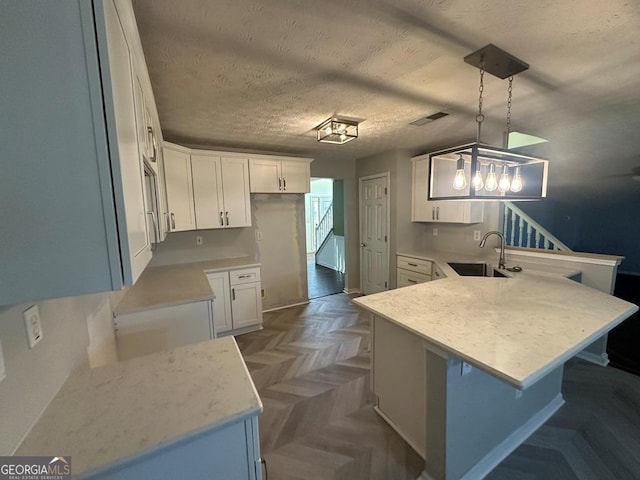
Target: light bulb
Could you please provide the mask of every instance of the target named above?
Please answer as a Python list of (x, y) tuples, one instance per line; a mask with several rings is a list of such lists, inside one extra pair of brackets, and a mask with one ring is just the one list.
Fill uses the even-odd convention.
[(453, 182), (453, 188), (456, 190), (463, 190), (467, 186), (467, 182), (464, 169), (464, 158), (460, 154), (457, 163), (457, 167)]
[(492, 162), (489, 166), (489, 169), (484, 187), (487, 191), (491, 192), (497, 189), (498, 187), (498, 183), (495, 172), (495, 166)]
[(331, 126), (327, 126), (325, 130), (327, 136), (328, 135), (329, 135), (333, 134), (333, 130)]
[(511, 183), (511, 191), (516, 193), (521, 191), (523, 187), (523, 182), (521, 177), (520, 168), (521, 167), (516, 167), (513, 179)]
[(340, 140), (343, 142), (345, 141), (347, 137), (346, 134), (342, 133), (340, 136)]
[(505, 164), (505, 166), (503, 166), (503, 172), (501, 176), (499, 181), (498, 188), (499, 192), (504, 193), (505, 193), (510, 190), (511, 185), (510, 178), (508, 172), (508, 168)]
[(479, 165), (478, 168), (477, 168), (472, 182), (476, 191), (476, 192), (481, 190), (484, 186), (484, 182), (481, 173)]

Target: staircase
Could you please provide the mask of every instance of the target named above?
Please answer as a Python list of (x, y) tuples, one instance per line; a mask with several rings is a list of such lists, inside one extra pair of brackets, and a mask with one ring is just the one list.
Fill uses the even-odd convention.
[(553, 250), (558, 251), (571, 251), (571, 249), (534, 220), (527, 214), (516, 206), (511, 202), (503, 202), (503, 221), (502, 230), (505, 237), (505, 241), (508, 246)]
[(328, 206), (318, 224), (315, 228), (315, 233), (314, 231), (315, 238), (316, 256), (318, 255), (328, 238), (333, 229), (333, 201)]

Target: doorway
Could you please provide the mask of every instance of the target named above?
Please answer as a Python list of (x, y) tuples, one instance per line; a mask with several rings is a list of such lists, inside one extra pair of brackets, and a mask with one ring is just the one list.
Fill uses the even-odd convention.
[(389, 270), (389, 245), (388, 241), (389, 217), (389, 172), (359, 178), (360, 251), (360, 275), (361, 293), (366, 295), (388, 290)]
[(344, 238), (344, 186), (342, 180), (336, 180), (329, 178), (312, 178), (310, 192), (305, 197), (308, 298), (316, 298), (342, 292), (344, 288), (345, 257)]

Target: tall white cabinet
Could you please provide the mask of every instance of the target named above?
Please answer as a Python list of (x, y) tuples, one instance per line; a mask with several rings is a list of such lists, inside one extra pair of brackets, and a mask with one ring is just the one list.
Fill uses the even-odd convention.
[(164, 157), (167, 204), (167, 220), (169, 232), (192, 230), (196, 228), (193, 198), (193, 183), (190, 154), (189, 150), (178, 146), (165, 144), (163, 151)]
[(0, 305), (119, 289), (134, 282), (152, 257), (148, 221), (143, 161), (140, 151), (139, 110), (145, 102), (157, 126), (157, 116), (131, 4), (125, 0), (88, 2), (9, 2), (3, 4), (0, 40), (3, 46), (3, 73), (0, 77), (0, 94), (3, 99), (0, 120), (0, 156), (4, 159), (0, 185), (2, 194), (0, 247)]

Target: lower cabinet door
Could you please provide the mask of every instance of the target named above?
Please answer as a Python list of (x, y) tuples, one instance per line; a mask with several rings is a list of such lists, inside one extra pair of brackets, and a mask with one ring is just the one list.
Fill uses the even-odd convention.
[(148, 354), (168, 350), (185, 345), (207, 340), (212, 338), (209, 300), (160, 308), (116, 316), (114, 320), (118, 358), (121, 361)]
[(226, 272), (208, 273), (207, 276), (210, 286), (215, 296), (213, 302), (213, 327), (215, 335), (227, 332), (233, 329), (232, 317), (231, 312), (229, 273), (225, 271)]
[(262, 323), (262, 310), (260, 290), (260, 283), (252, 283), (248, 284), (234, 285), (231, 289), (233, 328), (238, 329)]
[(397, 288), (399, 288), (426, 282), (431, 281), (432, 277), (430, 275), (426, 275), (397, 268), (396, 273), (397, 271)]

